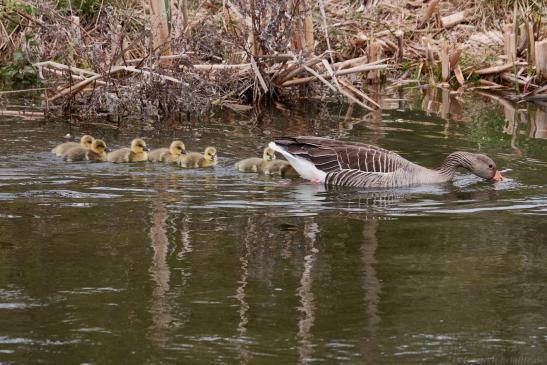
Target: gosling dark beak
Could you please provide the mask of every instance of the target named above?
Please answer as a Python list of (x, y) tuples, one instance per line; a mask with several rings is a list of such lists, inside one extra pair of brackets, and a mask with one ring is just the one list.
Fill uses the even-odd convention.
[(143, 147), (143, 150), (147, 152), (151, 150), (147, 147)]
[(492, 181), (493, 180), (496, 182), (502, 181), (504, 179), (500, 172), (498, 171), (496, 171), (495, 175), (492, 177)]
[(106, 153), (111, 152), (111, 149), (107, 147), (103, 150), (105, 150), (105, 152), (108, 152)]
[(187, 152), (185, 149), (181, 151), (181, 154), (186, 155), (187, 153)]

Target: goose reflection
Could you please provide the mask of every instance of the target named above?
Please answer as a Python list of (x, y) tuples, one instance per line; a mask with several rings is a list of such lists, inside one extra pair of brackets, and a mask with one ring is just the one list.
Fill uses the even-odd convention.
[(313, 350), (312, 337), (311, 330), (315, 321), (315, 312), (316, 308), (314, 296), (312, 290), (312, 272), (318, 251), (316, 247), (317, 234), (319, 233), (319, 228), (317, 223), (313, 222), (307, 222), (304, 227), (304, 236), (306, 243), (306, 248), (307, 254), (304, 258), (302, 276), (301, 274), (300, 286), (297, 290), (301, 305), (297, 308), (302, 314), (301, 318), (298, 323), (298, 334), (299, 342), (298, 346), (299, 360), (300, 364), (307, 363), (312, 360)]

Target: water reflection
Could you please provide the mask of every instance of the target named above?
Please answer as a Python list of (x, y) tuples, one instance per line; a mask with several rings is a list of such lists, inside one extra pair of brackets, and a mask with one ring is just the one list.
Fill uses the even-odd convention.
[(319, 230), (318, 224), (314, 222), (306, 222), (304, 226), (305, 253), (303, 264), (303, 270), (300, 281), (300, 286), (297, 290), (301, 305), (297, 308), (302, 314), (298, 324), (298, 331), (299, 345), (298, 349), (299, 357), (299, 363), (304, 364), (313, 361), (313, 337), (311, 331), (315, 321), (315, 314), (316, 306), (312, 286), (313, 281), (312, 276), (312, 272), (318, 251), (316, 247)]
[(381, 283), (377, 276), (376, 270), (374, 266), (377, 262), (375, 255), (378, 247), (377, 230), (379, 222), (373, 219), (364, 222), (362, 234), (363, 236), (362, 240), (361, 251), (363, 266), (363, 276), (364, 302), (366, 310), (367, 326), (367, 335), (363, 339), (363, 354), (366, 359), (373, 359), (375, 351), (378, 345), (377, 336), (378, 327), (380, 323), (379, 306), (381, 290)]
[(168, 331), (174, 320), (172, 309), (167, 297), (170, 287), (169, 283), (171, 274), (167, 259), (169, 247), (169, 241), (166, 232), (166, 224), (168, 216), (166, 205), (168, 199), (167, 186), (167, 181), (158, 179), (152, 183), (155, 193), (152, 198), (150, 230), (149, 234), (153, 251), (152, 261), (149, 271), (151, 275), (154, 285), (152, 289), (150, 312), (152, 316), (152, 324), (150, 328), (149, 337), (160, 345), (164, 345), (169, 339)]

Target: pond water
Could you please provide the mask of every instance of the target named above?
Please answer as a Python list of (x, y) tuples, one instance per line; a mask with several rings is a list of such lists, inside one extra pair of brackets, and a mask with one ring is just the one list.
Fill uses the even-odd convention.
[[(547, 127), (543, 109), (530, 106), (504, 109), (474, 95), (446, 100), (426, 94), (411, 102), (385, 98), (383, 112), (365, 113), (356, 107), (320, 105), (291, 109), (279, 105), (263, 112), (240, 114), (222, 112), (208, 121), (177, 124), (159, 130), (135, 122), (117, 130), (100, 124), (84, 124), (77, 128), (67, 124), (0, 117), (0, 363), (169, 363), (286, 364), (315, 362), (349, 364), (544, 364), (547, 360)], [(273, 135), (323, 135), (380, 145), (424, 166), (435, 167), (453, 150), (481, 151), (491, 156), (508, 179), (495, 185), (460, 171), (453, 183), (424, 187), (374, 191), (325, 188), (302, 181), (238, 173), (232, 167), (237, 158), (257, 155)], [(110, 147), (126, 146), (135, 136), (143, 136), (151, 147), (167, 146), (173, 138), (181, 138), (192, 151), (212, 144), (219, 149), (219, 164), (215, 169), (189, 170), (155, 164), (64, 163), (49, 152), (68, 133), (78, 136), (85, 132), (104, 139)]]

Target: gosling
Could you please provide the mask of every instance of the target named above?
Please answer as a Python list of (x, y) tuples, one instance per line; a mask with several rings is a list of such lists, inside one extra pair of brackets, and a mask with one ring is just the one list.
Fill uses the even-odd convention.
[(185, 155), (180, 155), (178, 163), (180, 167), (187, 168), (200, 168), (211, 167), (216, 166), (217, 162), (217, 151), (215, 147), (207, 147), (204, 152), (204, 155), (196, 152), (192, 152)]
[(262, 159), (260, 158), (254, 157), (241, 160), (235, 163), (235, 167), (238, 171), (243, 172), (249, 172), (260, 173), (264, 172), (264, 167), (269, 163), (276, 159), (275, 151), (269, 147), (266, 147), (263, 151), (263, 155)]
[(102, 162), (106, 161), (106, 154), (109, 150), (106, 145), (104, 141), (100, 140), (94, 140), (90, 148), (85, 148), (81, 146), (77, 146), (72, 148), (65, 153), (63, 157), (64, 160), (69, 162), (78, 161), (95, 161)]
[(155, 149), (148, 153), (148, 160), (153, 162), (176, 163), (181, 155), (187, 154), (184, 143), (178, 140), (172, 142), (169, 148), (161, 148)]
[(146, 145), (145, 141), (139, 138), (132, 140), (130, 148), (122, 148), (108, 153), (107, 157), (107, 161), (114, 163), (127, 163), (134, 162), (147, 161), (148, 157), (147, 151), (149, 151), (149, 149)]
[(80, 147), (80, 146), (87, 149), (90, 149), (94, 140), (93, 136), (87, 135), (83, 135), (80, 139), (80, 143), (74, 142), (66, 142), (58, 145), (51, 150), (52, 153), (59, 157), (61, 157), (69, 150), (75, 147)]
[(268, 161), (263, 167), (262, 172), (266, 175), (276, 176), (289, 177), (299, 177), (300, 175), (296, 171), (290, 164), (290, 163), (284, 160), (276, 160), (274, 161)]

